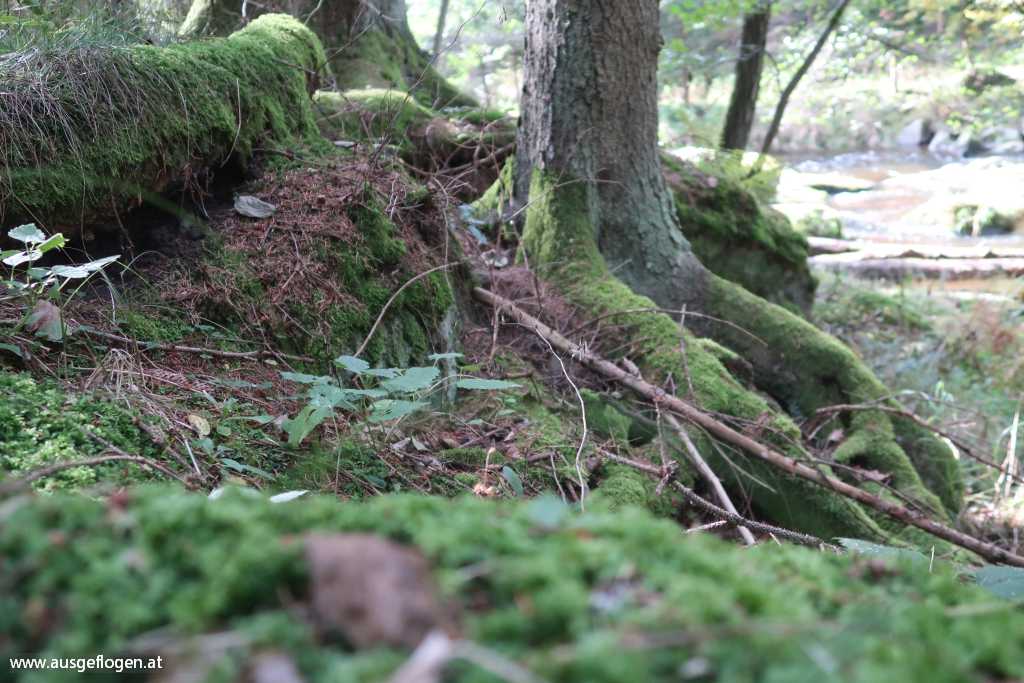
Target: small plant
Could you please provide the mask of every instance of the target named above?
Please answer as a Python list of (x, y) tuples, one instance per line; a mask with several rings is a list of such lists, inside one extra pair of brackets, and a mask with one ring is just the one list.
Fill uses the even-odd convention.
[(437, 363), (462, 357), (459, 353), (433, 354), (429, 358), (435, 365), (405, 368), (372, 368), (364, 359), (343, 355), (334, 360), (336, 365), (356, 377), (361, 387), (345, 387), (335, 377), (283, 372), (281, 378), (309, 386), (306, 395), (308, 402), (295, 416), (283, 424), (290, 446), (298, 446), (311, 432), (339, 409), (363, 415), (366, 422), (381, 423), (399, 419), (423, 409), (430, 404), (425, 398), (452, 380), (457, 388), (469, 390), (498, 390), (514, 388), (520, 385), (507, 381), (464, 376), (442, 377)]
[[(74, 293), (67, 295), (64, 291), (70, 282), (80, 280), (79, 287), (90, 277), (118, 259), (120, 255), (107, 257), (79, 265), (54, 265), (47, 268), (33, 265), (51, 250), (62, 248), (67, 241), (61, 232), (48, 237), (34, 224), (27, 224), (11, 229), (8, 233), (8, 237), (23, 244), (24, 248), (0, 252), (0, 261), (11, 269), (9, 276), (0, 281), (0, 303), (23, 299), (27, 300), (26, 312), (14, 332), (23, 327), (50, 341), (63, 341), (66, 332), (60, 309)], [(6, 344), (1, 346), (20, 355), (20, 351), (12, 345)]]

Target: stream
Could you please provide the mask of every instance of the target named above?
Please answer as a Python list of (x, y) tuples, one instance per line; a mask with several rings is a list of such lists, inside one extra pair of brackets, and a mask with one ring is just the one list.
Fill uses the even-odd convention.
[[(783, 167), (775, 207), (795, 221), (820, 212), (821, 218), (841, 220), (844, 238), (868, 241), (967, 246), (985, 245), (1024, 246), (1024, 156), (990, 156), (958, 160), (940, 158), (919, 150), (895, 150), (880, 152), (857, 152), (824, 157), (782, 156)], [(986, 229), (980, 236), (966, 237), (957, 234), (957, 222), (978, 226), (970, 218), (980, 212), (984, 219), (994, 215), (1005, 234), (992, 234)]]

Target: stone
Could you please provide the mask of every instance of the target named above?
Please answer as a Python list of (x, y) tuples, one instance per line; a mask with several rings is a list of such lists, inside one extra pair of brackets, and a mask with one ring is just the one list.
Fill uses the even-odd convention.
[(936, 132), (933, 127), (931, 121), (919, 118), (914, 120), (905, 126), (899, 133), (897, 137), (897, 145), (901, 147), (921, 147), (926, 146), (930, 143)]
[(362, 534), (309, 534), (304, 541), (310, 577), (310, 596), (313, 619), (324, 635), (338, 633), (355, 648), (390, 647), (415, 648), (431, 630), (454, 631), (453, 620), (438, 598), (427, 561), (418, 551), (377, 536)]

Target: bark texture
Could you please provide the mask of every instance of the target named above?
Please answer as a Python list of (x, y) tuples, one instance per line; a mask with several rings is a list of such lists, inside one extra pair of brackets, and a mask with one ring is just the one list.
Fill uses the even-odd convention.
[(628, 283), (645, 295), (663, 289), (667, 282), (688, 283), (690, 291), (682, 297), (698, 301), (697, 288), (706, 272), (693, 255), (676, 219), (673, 199), (664, 178), (657, 143), (657, 56), (661, 46), (657, 3), (652, 0), (620, 0), (616, 2), (544, 0), (530, 3), (527, 10), (527, 41), (517, 163), (517, 194), (525, 197), (535, 168), (561, 180), (585, 185), (587, 215), (602, 253)]
[(744, 20), (738, 59), (736, 64), (735, 79), (722, 137), (721, 146), (726, 149), (742, 150), (747, 147), (755, 114), (771, 16), (771, 3), (766, 1), (760, 4), (754, 12), (745, 15)]

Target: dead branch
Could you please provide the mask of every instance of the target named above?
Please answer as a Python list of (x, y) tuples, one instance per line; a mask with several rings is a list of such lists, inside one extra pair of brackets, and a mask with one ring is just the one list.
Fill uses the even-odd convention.
[(100, 331), (90, 327), (82, 326), (76, 330), (95, 337), (130, 345), (137, 345), (143, 350), (158, 350), (168, 352), (203, 354), (218, 357), (236, 359), (283, 358), (312, 363), (314, 359), (308, 357), (285, 354), (270, 350), (258, 350), (243, 352), (224, 351), (200, 347), (141, 341), (118, 335)]
[(646, 399), (665, 406), (687, 420), (703, 428), (715, 437), (734, 446), (780, 470), (811, 482), (869, 507), (907, 525), (912, 525), (930, 534), (974, 553), (992, 562), (1024, 567), (1024, 557), (968, 535), (917, 512), (858, 488), (776, 451), (748, 436), (738, 432), (692, 405), (628, 373), (621, 368), (572, 342), (537, 319), (521, 310), (510, 301), (483, 288), (474, 287), (474, 295), (480, 300), (506, 312), (518, 322), (533, 329), (538, 334), (544, 336), (557, 348), (569, 353), (582, 364), (627, 387)]

